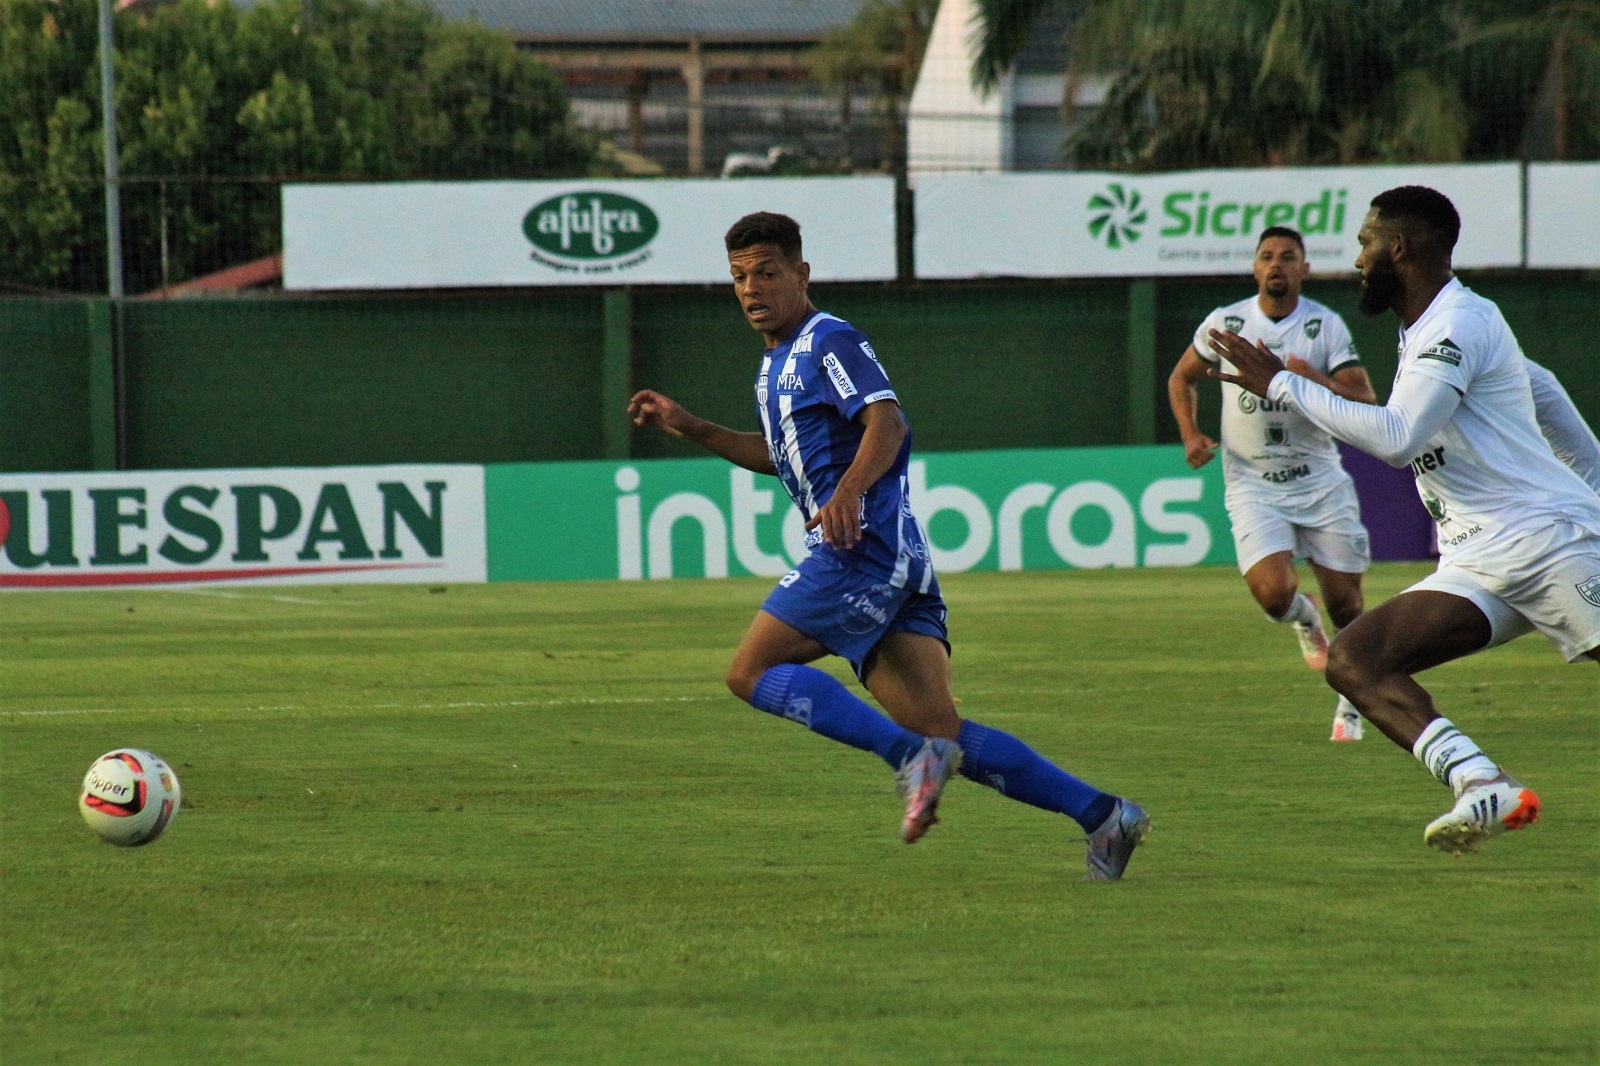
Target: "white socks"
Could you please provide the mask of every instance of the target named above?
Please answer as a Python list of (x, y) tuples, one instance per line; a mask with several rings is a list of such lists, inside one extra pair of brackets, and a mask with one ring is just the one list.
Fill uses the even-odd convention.
[(1451, 788), (1458, 798), (1470, 785), (1493, 779), (1501, 773), (1500, 768), (1488, 758), (1472, 740), (1460, 731), (1447, 719), (1441, 717), (1429, 723), (1413, 746), (1413, 754), (1440, 782)]
[(1281, 623), (1295, 623), (1310, 624), (1315, 622), (1318, 618), (1318, 611), (1316, 606), (1304, 593), (1297, 593), (1294, 600), (1286, 612), (1281, 616), (1270, 616), (1275, 621)]

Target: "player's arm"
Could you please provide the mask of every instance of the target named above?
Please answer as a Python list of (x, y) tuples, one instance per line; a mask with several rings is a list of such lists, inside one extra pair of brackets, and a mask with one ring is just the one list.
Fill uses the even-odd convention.
[(1290, 355), (1285, 361), (1285, 366), (1288, 371), (1315, 382), (1337, 395), (1354, 402), (1369, 404), (1377, 404), (1377, 398), (1366, 370), (1357, 364), (1348, 364), (1334, 371), (1331, 375), (1323, 372), (1298, 356)]
[(737, 431), (697, 417), (668, 397), (652, 390), (642, 390), (634, 395), (629, 402), (628, 413), (634, 424), (640, 426), (653, 425), (673, 436), (692, 441), (709, 451), (737, 465), (757, 473), (772, 475), (776, 473), (764, 438), (760, 433)]
[(1600, 494), (1600, 441), (1586, 423), (1555, 375), (1532, 360), (1525, 360), (1530, 380), (1538, 426), (1555, 454)]
[(1192, 344), (1185, 351), (1169, 377), (1168, 384), (1169, 403), (1186, 450), (1186, 460), (1191, 468), (1199, 469), (1214, 457), (1217, 443), (1202, 432), (1198, 425), (1198, 407), (1197, 384), (1206, 377), (1208, 365)]
[(1232, 333), (1212, 331), (1213, 343), (1237, 369), (1234, 375), (1209, 370), (1210, 376), (1234, 383), (1259, 396), (1291, 404), (1321, 429), (1395, 466), (1404, 467), (1427, 440), (1442, 428), (1460, 404), (1461, 394), (1449, 383), (1424, 373), (1402, 374), (1386, 407), (1353, 402), (1304, 377), (1288, 372), (1283, 362), (1263, 345), (1253, 345)]
[(860, 499), (892, 466), (906, 438), (908, 430), (897, 402), (891, 398), (870, 403), (857, 414), (856, 420), (864, 425), (865, 431), (854, 460), (838, 482), (832, 495), (805, 526), (808, 530), (820, 526), (827, 542), (835, 548), (849, 550), (861, 539)]

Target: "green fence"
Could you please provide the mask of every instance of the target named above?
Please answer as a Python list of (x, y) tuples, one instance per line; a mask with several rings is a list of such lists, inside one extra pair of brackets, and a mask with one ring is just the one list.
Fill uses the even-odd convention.
[[(108, 468), (165, 469), (418, 462), (484, 462), (681, 457), (697, 454), (691, 445), (628, 427), (621, 406), (633, 387), (660, 388), (708, 418), (755, 429), (752, 383), (761, 348), (724, 287), (705, 286), (611, 290), (543, 290), (466, 294), (128, 301), (118, 321), (103, 301), (0, 299), (0, 472), (60, 471)], [(1244, 280), (981, 282), (817, 286), (816, 302), (864, 328), (885, 361), (923, 450), (1081, 447), (1177, 440), (1165, 397), (1165, 378), (1205, 312), (1251, 291)], [(1556, 371), (1591, 424), (1600, 423), (1600, 363), (1590, 352), (1600, 279), (1576, 273), (1467, 275), (1466, 283), (1499, 302), (1529, 356)], [(1306, 293), (1345, 314), (1382, 397), (1394, 370), (1394, 317), (1364, 319), (1356, 313), (1353, 281), (1309, 283)], [(1217, 421), (1216, 389), (1202, 389), (1202, 418)], [(113, 334), (120, 329), (121, 365), (112, 363)]]

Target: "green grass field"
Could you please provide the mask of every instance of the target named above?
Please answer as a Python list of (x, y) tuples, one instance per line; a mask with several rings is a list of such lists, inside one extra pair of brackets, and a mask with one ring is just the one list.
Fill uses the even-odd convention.
[[(1334, 695), (1300, 664), (1292, 636), (1262, 619), (1233, 570), (960, 575), (946, 579), (962, 712), (1017, 733), (1085, 778), (1144, 802), (1156, 827), (1121, 884), (1084, 884), (1077, 827), (960, 780), (946, 794), (943, 823), (915, 848), (901, 845), (891, 775), (878, 761), (736, 703), (721, 686), (722, 668), (767, 585), (761, 582), (298, 588), (10, 595), (0, 598), (3, 1054), (6, 1063), (1063, 1063), (1462, 1064), (1591, 1063), (1600, 1055), (1596, 933), (1600, 926), (1600, 668), (1567, 665), (1537, 636), (1424, 676), (1445, 711), (1545, 799), (1545, 821), (1463, 858), (1432, 853), (1420, 832), (1451, 798), (1410, 757), (1372, 731), (1358, 746), (1327, 742)], [(181, 773), (184, 809), (159, 843), (129, 851), (98, 843), (75, 812), (76, 789), (92, 758), (118, 745), (151, 748)], [(1379, 566), (1369, 580), (1369, 603), (1396, 592), (1426, 568)]]

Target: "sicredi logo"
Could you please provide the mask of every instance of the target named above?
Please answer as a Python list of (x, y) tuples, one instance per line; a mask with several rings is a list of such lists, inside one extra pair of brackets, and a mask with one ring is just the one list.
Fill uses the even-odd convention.
[(650, 257), (648, 246), (660, 230), (659, 220), (649, 206), (628, 196), (602, 191), (580, 191), (555, 196), (534, 206), (523, 219), (523, 232), (536, 249), (531, 257), (547, 266), (570, 272), (599, 273), (636, 266)]
[(1162, 201), (1163, 216), (1168, 222), (1158, 232), (1163, 238), (1220, 236), (1225, 237), (1253, 236), (1272, 226), (1292, 226), (1304, 236), (1343, 233), (1346, 220), (1347, 189), (1323, 188), (1316, 197), (1303, 201), (1251, 202), (1218, 198), (1213, 202), (1212, 190), (1176, 190), (1167, 194)]
[(1127, 189), (1120, 183), (1110, 183), (1105, 192), (1092, 195), (1087, 205), (1091, 215), (1088, 226), (1091, 237), (1104, 240), (1108, 248), (1115, 250), (1137, 241), (1148, 216), (1147, 212), (1142, 206), (1142, 197), (1137, 190)]

